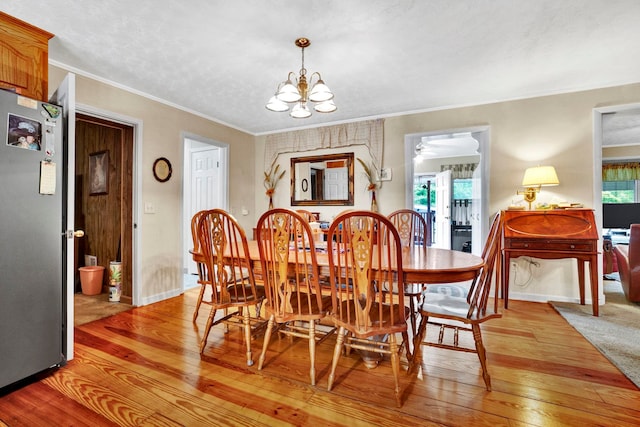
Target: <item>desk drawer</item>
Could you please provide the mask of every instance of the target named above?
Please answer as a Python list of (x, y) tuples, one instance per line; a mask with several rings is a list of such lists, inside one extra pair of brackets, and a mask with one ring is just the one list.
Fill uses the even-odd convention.
[(537, 240), (505, 239), (505, 248), (510, 249), (546, 250), (586, 252), (596, 252), (595, 246), (597, 243), (589, 241), (581, 241)]

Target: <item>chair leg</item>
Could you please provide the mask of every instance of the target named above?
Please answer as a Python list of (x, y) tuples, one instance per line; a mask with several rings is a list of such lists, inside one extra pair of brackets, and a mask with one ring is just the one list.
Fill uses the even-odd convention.
[[(404, 346), (406, 347), (405, 350), (408, 363), (412, 360), (413, 356), (413, 354), (410, 348), (410, 344), (413, 344), (413, 341), (410, 342), (409, 337), (407, 331), (403, 331), (402, 334)], [(415, 353), (415, 348), (414, 351)]]
[(316, 351), (315, 330), (315, 321), (311, 320), (309, 323), (309, 342), (310, 364), (310, 373), (311, 385), (315, 385), (316, 374), (315, 367), (315, 355)]
[(200, 353), (202, 354), (206, 345), (207, 340), (214, 321), (216, 311), (215, 307), (210, 310), (210, 313), (206, 323), (205, 328), (203, 332), (203, 336), (200, 345)]
[(252, 359), (251, 342), (251, 333), (250, 312), (248, 308), (244, 312), (243, 320), (244, 326), (245, 338), (246, 344), (246, 348), (247, 366), (252, 366), (254, 363)]
[(412, 358), (409, 362), (409, 367), (407, 373), (409, 374), (413, 372), (416, 366), (421, 366), (422, 362), (422, 357), (421, 344), (424, 339), (425, 334), (428, 320), (427, 316), (422, 315), (418, 329), (418, 333), (414, 338), (414, 343), (413, 354)]
[(202, 302), (206, 286), (207, 285), (201, 284), (199, 295), (196, 304), (194, 312), (192, 321), (195, 323), (197, 319), (199, 312), (200, 307)]
[(275, 316), (271, 315), (268, 321), (268, 323), (264, 338), (263, 346), (261, 354), (259, 358), (258, 370), (262, 370), (266, 355), (267, 350), (272, 332), (275, 322)]
[(332, 387), (335, 375), (335, 371), (337, 366), (338, 361), (340, 357), (345, 338), (345, 328), (341, 326), (339, 329), (335, 347), (334, 348), (331, 370), (328, 380), (328, 390), (330, 391)]
[(483, 376), (487, 391), (491, 391), (491, 381), (490, 376), (488, 372), (486, 360), (486, 354), (481, 335), (480, 325), (476, 324), (472, 324), (472, 328), (475, 344), (476, 349), (480, 362), (482, 368)]
[(391, 354), (391, 360), (392, 368), (394, 379), (394, 392), (395, 394), (397, 407), (402, 407), (401, 397), (401, 393), (399, 379), (399, 371), (400, 363), (398, 351), (398, 346), (395, 334), (390, 334), (389, 339), (389, 346)]
[(416, 303), (416, 297), (412, 295), (409, 296), (410, 314), (410, 320), (412, 331), (412, 333), (415, 337), (416, 333), (416, 321), (417, 317), (416, 306), (415, 301)]

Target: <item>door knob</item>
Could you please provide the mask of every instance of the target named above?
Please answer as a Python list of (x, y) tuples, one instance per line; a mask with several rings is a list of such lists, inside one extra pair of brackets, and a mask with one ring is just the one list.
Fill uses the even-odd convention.
[(80, 238), (84, 236), (85, 234), (83, 230), (77, 230), (73, 232), (73, 236), (77, 238)]

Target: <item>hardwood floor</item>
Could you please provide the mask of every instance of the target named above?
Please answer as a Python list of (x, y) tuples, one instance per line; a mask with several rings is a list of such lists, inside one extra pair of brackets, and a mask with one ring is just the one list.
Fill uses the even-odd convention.
[[(0, 397), (0, 426), (76, 426), (143, 425), (162, 426), (255, 425), (368, 426), (372, 425), (523, 426), (632, 426), (640, 423), (640, 391), (547, 304), (512, 301), (502, 317), (482, 325), (494, 391), (486, 392), (477, 355), (424, 347), (423, 369), (418, 374), (401, 376), (404, 398), (403, 408), (395, 407), (389, 361), (384, 361), (375, 369), (367, 370), (356, 353), (341, 358), (333, 390), (327, 393), (326, 386), (334, 340), (330, 339), (317, 346), (317, 386), (308, 385), (308, 348), (305, 340), (275, 339), (263, 370), (256, 371), (262, 338), (258, 337), (252, 343), (254, 366), (246, 367), (241, 331), (234, 327), (226, 336), (220, 326), (213, 329), (203, 356), (199, 355), (198, 344), (209, 306), (203, 306), (196, 326), (190, 321), (197, 294), (195, 289), (181, 296), (76, 327), (76, 358), (52, 374)], [(471, 343), (472, 337), (461, 336), (462, 341)]]

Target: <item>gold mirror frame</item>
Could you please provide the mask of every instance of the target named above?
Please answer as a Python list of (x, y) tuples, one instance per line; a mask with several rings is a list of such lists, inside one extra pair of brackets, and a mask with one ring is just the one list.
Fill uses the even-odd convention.
[[(291, 167), (290, 171), (291, 177), (291, 206), (354, 206), (354, 152), (349, 153), (345, 153), (295, 158), (291, 158)], [(296, 200), (296, 165), (304, 163), (322, 163), (339, 162), (344, 161), (348, 174), (348, 191), (347, 199), (331, 200), (318, 199), (304, 200)], [(300, 179), (300, 185), (305, 191), (313, 184), (306, 178), (297, 177)]]

